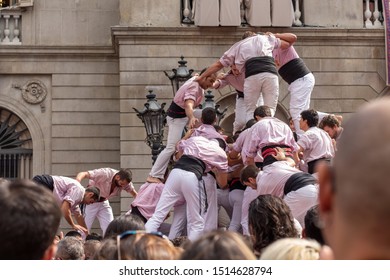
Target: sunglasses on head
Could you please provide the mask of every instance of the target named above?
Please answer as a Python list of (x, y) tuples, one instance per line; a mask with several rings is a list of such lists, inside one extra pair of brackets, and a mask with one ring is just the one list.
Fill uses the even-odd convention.
[(122, 259), (120, 247), (120, 241), (125, 238), (131, 235), (144, 234), (152, 235), (157, 236), (161, 238), (165, 239), (169, 241), (169, 238), (165, 235), (162, 233), (157, 231), (155, 232), (148, 232), (144, 230), (129, 230), (117, 235), (117, 248), (118, 260), (120, 260)]

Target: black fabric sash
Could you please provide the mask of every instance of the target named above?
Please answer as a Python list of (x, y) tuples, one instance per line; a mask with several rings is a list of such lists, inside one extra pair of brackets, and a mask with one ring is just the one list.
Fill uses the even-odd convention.
[(254, 75), (265, 72), (273, 73), (273, 74), (277, 75), (276, 64), (275, 66), (274, 57), (265, 56), (263, 57), (255, 57), (250, 59), (245, 62), (245, 78), (247, 78)]
[(172, 102), (169, 108), (168, 109), (167, 114), (169, 117), (176, 118), (183, 118), (187, 117), (184, 109), (179, 106), (173, 101)]
[(317, 183), (317, 179), (312, 175), (308, 173), (304, 172), (299, 172), (290, 176), (290, 177), (286, 182), (284, 188), (284, 195), (286, 195), (291, 192), (302, 188), (308, 185)]
[(174, 169), (176, 168), (191, 172), (195, 174), (198, 180), (202, 180), (202, 176), (205, 172), (206, 167), (205, 163), (201, 160), (192, 156), (184, 155), (176, 162), (176, 163), (173, 168)]
[(300, 58), (295, 58), (284, 65), (279, 69), (279, 73), (282, 78), (289, 84), (290, 84), (296, 80), (303, 77), (311, 72), (305, 64), (303, 60)]
[(34, 182), (47, 188), (51, 191), (53, 192), (54, 188), (54, 182), (52, 176), (48, 175), (37, 175), (32, 178), (32, 179)]

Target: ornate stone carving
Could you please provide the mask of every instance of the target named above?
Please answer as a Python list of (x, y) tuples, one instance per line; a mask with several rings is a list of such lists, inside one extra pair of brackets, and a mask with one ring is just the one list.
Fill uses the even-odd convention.
[(38, 104), (44, 101), (47, 95), (47, 89), (45, 85), (41, 81), (37, 80), (30, 80), (24, 85), (20, 88), (22, 92), (22, 96), (25, 101), (30, 104)]

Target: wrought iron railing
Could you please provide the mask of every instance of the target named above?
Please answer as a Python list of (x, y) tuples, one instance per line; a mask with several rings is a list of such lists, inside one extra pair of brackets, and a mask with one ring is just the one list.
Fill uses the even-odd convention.
[(8, 149), (6, 150), (0, 150), (0, 177), (5, 178), (10, 180), (19, 179), (28, 179), (32, 177), (32, 165), (33, 153), (31, 149)]

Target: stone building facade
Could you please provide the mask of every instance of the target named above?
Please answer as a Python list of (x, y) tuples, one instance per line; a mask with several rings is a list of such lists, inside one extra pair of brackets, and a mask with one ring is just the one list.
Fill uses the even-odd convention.
[[(172, 91), (170, 82), (163, 72), (176, 68), (181, 55), (187, 60), (187, 66), (197, 71), (214, 62), (247, 30), (296, 33), (298, 37), (296, 48), (316, 77), (316, 85), (312, 95), (312, 107), (322, 111), (340, 114), (347, 118), (362, 104), (387, 93), (386, 78), (385, 41), (384, 28), (364, 28), (363, 1), (348, 1), (348, 6), (337, 4), (338, 12), (333, 14), (345, 21), (336, 24), (330, 18), (331, 12), (329, 7), (316, 0), (305, 1), (319, 4), (302, 10), (309, 23), (312, 15), (309, 8), (324, 11), (322, 19), (323, 27), (303, 27), (203, 26), (182, 23), (183, 1), (177, 0), (154, 1), (118, 0), (34, 0), (32, 6), (1, 10), (0, 16), (2, 32), (0, 47), (0, 120), (11, 127), (18, 121), (15, 131), (24, 130), (22, 147), (32, 151), (32, 155), (22, 169), (24, 174), (17, 177), (31, 177), (36, 174), (49, 174), (73, 177), (79, 172), (101, 167), (129, 168), (133, 170), (134, 182), (137, 188), (143, 183), (151, 166), (150, 148), (145, 144), (145, 129), (132, 108), (142, 109), (148, 89), (153, 90), (160, 102), (170, 102)], [(230, 132), (234, 116), (234, 94), (230, 88), (214, 92), (215, 99), (222, 108), (228, 107), (228, 113), (221, 125)], [(278, 117), (287, 119), (289, 99), (286, 84), (281, 80), (278, 110)], [(115, 216), (127, 211), (132, 199), (124, 192), (122, 197), (112, 200)], [(0, 157), (0, 172), (10, 161), (2, 161)], [(4, 31), (8, 16), (10, 33)], [(0, 147), (0, 154), (6, 154), (7, 150)], [(11, 41), (4, 40), (8, 33)]]

